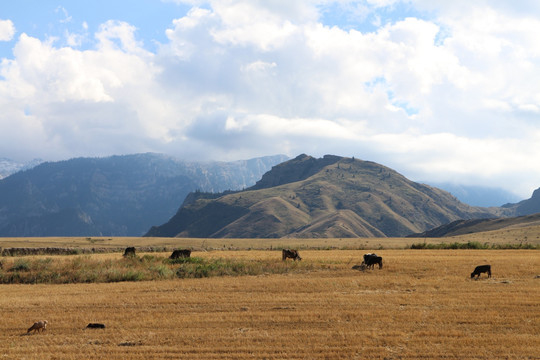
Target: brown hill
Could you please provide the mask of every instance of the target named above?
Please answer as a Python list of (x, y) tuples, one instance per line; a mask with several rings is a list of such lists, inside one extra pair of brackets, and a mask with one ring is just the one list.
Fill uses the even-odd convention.
[(506, 229), (514, 229), (535, 226), (540, 226), (540, 213), (530, 215), (506, 218), (484, 219), (458, 220), (421, 233), (410, 235), (410, 237), (447, 237), (478, 233)]
[(145, 236), (158, 236), (244, 238), (305, 237), (397, 237), (421, 232), (460, 219), (486, 218), (501, 215), (505, 209), (472, 207), (458, 201), (454, 196), (440, 189), (413, 182), (391, 169), (372, 162), (327, 155), (320, 159), (301, 154), (296, 158), (273, 167), (256, 185), (244, 191), (224, 194), (191, 194), (176, 214), (166, 224), (152, 228)]

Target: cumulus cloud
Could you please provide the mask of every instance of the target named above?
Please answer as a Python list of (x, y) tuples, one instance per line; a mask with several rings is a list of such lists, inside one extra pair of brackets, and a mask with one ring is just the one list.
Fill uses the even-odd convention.
[(0, 18), (0, 41), (11, 41), (15, 33), (15, 27), (12, 21), (10, 20), (1, 20)]
[[(483, 182), (516, 190), (524, 197), (540, 184), (540, 172), (534, 165), (540, 154), (537, 116), (540, 109), (540, 45), (534, 36), (540, 29), (540, 20), (523, 9), (507, 10), (507, 2), (475, 1), (435, 2), (422, 0), (316, 1), (225, 1), (180, 1), (192, 5), (186, 15), (172, 21), (166, 33), (167, 40), (151, 53), (137, 36), (136, 25), (113, 20), (103, 23), (93, 35), (93, 48), (80, 50), (81, 39), (74, 35), (61, 47), (53, 39), (41, 40), (23, 33), (17, 38), (12, 59), (4, 59), (0, 65), (0, 105), (4, 110), (0, 115), (0, 150), (7, 154), (17, 145), (44, 158), (158, 151), (199, 159), (234, 159), (285, 152), (292, 156), (305, 152), (318, 156), (330, 153), (378, 161), (416, 179), (455, 180), (459, 182)], [(371, 31), (325, 24), (321, 18), (335, 4), (345, 11), (353, 8), (358, 19), (379, 19), (381, 25)], [(404, 4), (427, 16), (408, 16), (382, 19), (385, 15)], [(6, 21), (0, 23), (0, 38), (12, 39), (15, 30), (5, 31)], [(540, 10), (531, 3), (528, 9)], [(49, 155), (39, 153), (49, 148)]]

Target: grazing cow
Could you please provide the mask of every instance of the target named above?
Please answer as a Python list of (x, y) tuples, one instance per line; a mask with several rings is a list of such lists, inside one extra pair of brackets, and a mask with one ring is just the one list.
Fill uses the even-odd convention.
[(364, 260), (363, 263), (367, 266), (368, 270), (369, 268), (374, 269), (375, 264), (378, 264), (380, 270), (383, 266), (382, 261), (382, 257), (375, 255), (377, 254), (372, 253), (368, 253), (363, 255)]
[(47, 326), (48, 322), (47, 320), (43, 320), (36, 322), (28, 329), (27, 333), (29, 333), (32, 331), (36, 332), (40, 332), (45, 331)]
[(89, 323), (86, 327), (86, 328), (97, 329), (104, 329), (105, 327), (105, 325), (101, 323)]
[(125, 257), (134, 257), (136, 254), (135, 247), (127, 247), (123, 255)]
[(480, 265), (482, 266), (477, 266), (471, 274), (471, 279), (475, 277), (476, 275), (479, 279), (481, 273), (487, 273), (489, 279), (491, 276), (491, 266), (489, 265)]
[(282, 259), (284, 262), (287, 258), (291, 258), (295, 261), (298, 260), (302, 260), (297, 250), (287, 249), (283, 249), (282, 252)]
[(170, 257), (170, 259), (187, 258), (189, 258), (191, 254), (191, 250), (189, 249), (181, 249), (179, 250), (174, 250)]

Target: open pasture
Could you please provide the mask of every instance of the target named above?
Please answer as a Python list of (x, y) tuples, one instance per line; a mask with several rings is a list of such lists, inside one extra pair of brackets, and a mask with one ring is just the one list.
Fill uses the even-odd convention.
[(97, 249), (97, 252), (119, 252), (130, 246), (159, 249), (190, 248), (194, 250), (265, 250), (287, 248), (310, 249), (406, 249), (416, 244), (436, 245), (445, 244), (476, 242), (482, 245), (500, 246), (513, 245), (528, 245), (538, 248), (540, 244), (540, 226), (531, 226), (527, 227), (518, 227), (452, 237), (432, 238), (285, 238), (267, 239), (179, 238), (129, 237), (55, 237), (21, 238), (0, 238), (0, 248), (65, 248), (85, 250)]
[[(206, 359), (475, 359), (540, 359), (540, 347), (540, 257), (536, 250), (376, 250), (384, 259), (384, 268), (361, 272), (350, 269), (361, 261), (363, 250), (305, 250), (300, 253), (311, 270), (285, 274), (115, 283), (48, 285), (0, 285), (0, 307), (2, 314), (0, 325), (0, 356), (10, 359), (169, 359), (173, 358)], [(281, 260), (280, 251), (197, 251), (193, 256), (242, 259), (253, 261)], [(489, 280), (484, 273), (479, 280), (471, 280), (470, 275), (475, 265), (491, 263), (493, 274)], [(42, 333), (26, 335), (26, 331), (36, 320), (49, 320), (48, 329)], [(90, 322), (105, 323), (106, 329), (83, 329)], [(122, 256), (116, 253), (91, 256)], [(67, 257), (57, 256), (58, 261)]]

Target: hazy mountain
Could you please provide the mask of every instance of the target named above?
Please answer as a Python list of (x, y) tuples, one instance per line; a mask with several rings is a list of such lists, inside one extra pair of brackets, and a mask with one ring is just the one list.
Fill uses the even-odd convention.
[(184, 162), (161, 154), (139, 154), (101, 158), (80, 158), (57, 162), (47, 162), (25, 171), (18, 172), (0, 181), (0, 236), (140, 236), (153, 224), (164, 222), (177, 210), (178, 206), (190, 192), (197, 190), (217, 192), (229, 189), (238, 190), (252, 185), (272, 166), (286, 160), (285, 156), (281, 155), (231, 162)]
[(28, 162), (20, 162), (14, 161), (10, 159), (4, 158), (0, 158), (0, 180), (10, 175), (22, 170), (26, 170), (34, 167), (45, 161), (38, 159), (34, 159)]
[(393, 170), (372, 162), (327, 155), (319, 160), (304, 154), (296, 158), (275, 166), (252, 187), (240, 192), (216, 194), (194, 193), (190, 194), (176, 214), (165, 224), (151, 228), (145, 236), (214, 237), (249, 238), (297, 237), (368, 237), (401, 236), (424, 231), (460, 219), (486, 218), (504, 214), (505, 209), (473, 207), (463, 203), (447, 192), (430, 186), (412, 182)]
[(508, 203), (514, 203), (522, 199), (516, 195), (503, 189), (483, 186), (470, 186), (444, 182), (439, 183), (427, 182), (432, 186), (448, 191), (462, 202), (474, 206), (489, 207), (494, 206), (498, 207)]

